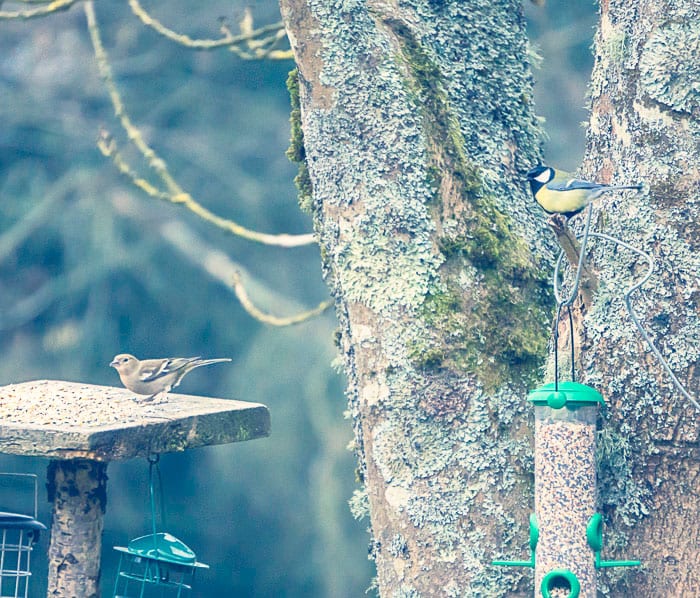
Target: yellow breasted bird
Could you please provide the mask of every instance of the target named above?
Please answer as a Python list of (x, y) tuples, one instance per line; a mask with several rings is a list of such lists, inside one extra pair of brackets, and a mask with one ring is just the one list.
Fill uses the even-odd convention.
[(534, 198), (547, 213), (559, 213), (569, 218), (583, 210), (589, 203), (604, 193), (616, 190), (623, 190), (628, 189), (641, 190), (643, 185), (625, 185), (621, 186), (600, 184), (578, 179), (568, 173), (543, 165), (539, 165), (529, 170), (527, 175)]

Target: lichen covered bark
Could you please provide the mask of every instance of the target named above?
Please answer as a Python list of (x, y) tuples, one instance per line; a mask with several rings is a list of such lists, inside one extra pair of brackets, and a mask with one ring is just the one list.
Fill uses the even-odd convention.
[(50, 545), (48, 551), (49, 566), (48, 579), (48, 595), (63, 598), (80, 596), (95, 598), (99, 597), (100, 565), (103, 521), (106, 505), (107, 464), (83, 459), (51, 461), (48, 470), (48, 486), (49, 500), (53, 505)]
[[(603, 214), (598, 226), (605, 232), (653, 254), (656, 266), (652, 280), (632, 299), (643, 323), (685, 387), (698, 398), (700, 375), (700, 288), (700, 97), (698, 59), (700, 48), (700, 4), (674, 0), (629, 2), (601, 1), (601, 20), (595, 43), (596, 59), (591, 88), (592, 107), (585, 174), (603, 182), (645, 181), (648, 193), (610, 197), (602, 202)], [(642, 558), (645, 568), (641, 571), (606, 571), (602, 587), (606, 596), (694, 596), (700, 586), (700, 502), (699, 413), (676, 389), (635, 328), (622, 304), (623, 291), (640, 277), (646, 265), (635, 256), (601, 241), (594, 247), (594, 263), (601, 285), (585, 327), (584, 366), (587, 381), (603, 392), (610, 408), (601, 437), (601, 507), (607, 518), (608, 557)]]
[(489, 567), (490, 559), (527, 551), (526, 521), (531, 505), (531, 447), (524, 396), (545, 357), (551, 312), (548, 283), (549, 236), (522, 183), (523, 172), (538, 160), (539, 136), (531, 105), (531, 84), (520, 1), (486, 2), (281, 0), (282, 10), (299, 68), (298, 85), (306, 164), (313, 193), (312, 207), (326, 278), (336, 299), (340, 346), (348, 379), (348, 397), (365, 495), (355, 497), (356, 512), (369, 505), (379, 588), (384, 596), (517, 596), (531, 593), (524, 572)]

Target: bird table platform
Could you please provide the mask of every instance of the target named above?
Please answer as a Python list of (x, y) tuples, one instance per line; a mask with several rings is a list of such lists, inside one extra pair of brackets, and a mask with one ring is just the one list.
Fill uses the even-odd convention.
[(269, 436), (270, 416), (266, 406), (255, 403), (169, 393), (163, 402), (145, 402), (126, 389), (52, 380), (39, 380), (0, 387), (0, 453), (51, 458), (48, 473), (49, 500), (54, 504), (49, 552), (49, 575), (48, 596), (99, 596), (101, 538), (106, 501), (107, 462), (114, 460), (123, 460), (211, 445), (231, 443)]

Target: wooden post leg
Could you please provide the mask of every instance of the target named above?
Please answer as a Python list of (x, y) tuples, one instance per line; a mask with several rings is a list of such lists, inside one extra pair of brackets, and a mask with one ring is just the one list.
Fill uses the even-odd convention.
[(107, 463), (84, 459), (51, 461), (47, 471), (49, 501), (53, 503), (53, 511), (50, 544), (48, 554), (48, 598), (99, 598), (101, 542), (106, 501)]

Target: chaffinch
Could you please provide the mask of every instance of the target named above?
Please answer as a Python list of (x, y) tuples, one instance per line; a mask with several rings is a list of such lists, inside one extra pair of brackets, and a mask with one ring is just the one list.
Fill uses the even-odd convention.
[(147, 395), (146, 401), (150, 401), (157, 395), (161, 394), (165, 395), (173, 388), (179, 385), (185, 375), (195, 368), (216, 363), (231, 362), (231, 358), (203, 359), (199, 357), (181, 358), (149, 359), (141, 361), (132, 355), (126, 354), (120, 354), (115, 356), (109, 365), (116, 369), (124, 386), (129, 390), (139, 395)]

